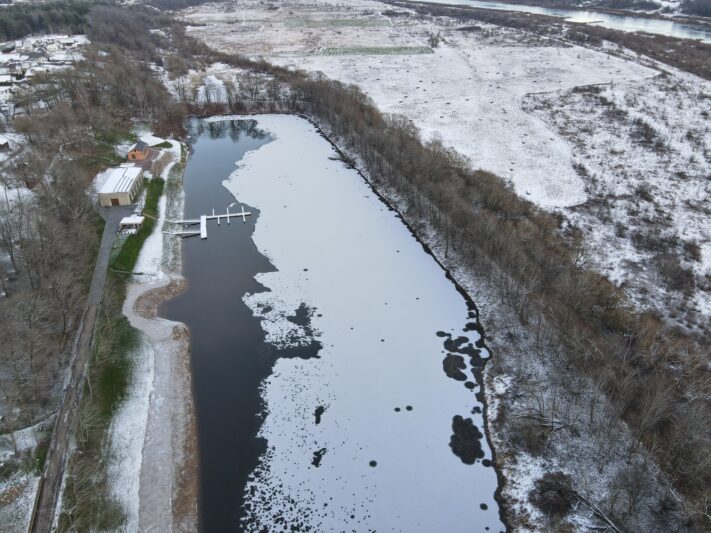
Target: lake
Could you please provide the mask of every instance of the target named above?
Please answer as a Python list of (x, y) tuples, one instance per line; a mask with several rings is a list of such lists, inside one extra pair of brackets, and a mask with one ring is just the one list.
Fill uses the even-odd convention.
[(192, 152), (185, 171), (185, 214), (188, 219), (236, 204), (255, 214), (246, 223), (210, 224), (207, 239), (189, 238), (183, 243), (183, 267), (189, 290), (163, 306), (163, 315), (186, 323), (191, 330), (194, 387), (200, 452), (200, 507), (202, 528), (205, 532), (279, 530), (472, 531), (504, 531), (494, 494), (498, 483), (484, 429), (480, 371), (490, 356), (479, 334), (476, 309), (449, 279), (443, 269), (355, 170), (347, 166), (330, 143), (307, 120), (287, 114), (191, 120)]

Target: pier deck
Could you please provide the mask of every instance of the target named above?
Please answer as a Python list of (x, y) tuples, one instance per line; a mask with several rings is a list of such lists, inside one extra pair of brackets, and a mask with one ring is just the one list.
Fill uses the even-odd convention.
[(187, 226), (200, 224), (200, 231), (188, 230), (181, 231), (167, 230), (163, 230), (163, 234), (178, 235), (185, 237), (189, 236), (200, 235), (201, 239), (207, 239), (207, 221), (212, 220), (217, 220), (219, 226), (222, 219), (226, 219), (228, 226), (232, 218), (241, 217), (244, 223), (246, 223), (246, 217), (251, 215), (251, 212), (246, 212), (242, 205), (241, 212), (231, 213), (228, 206), (225, 214), (215, 214), (214, 208), (211, 215), (201, 215), (199, 219), (167, 220), (164, 222)]

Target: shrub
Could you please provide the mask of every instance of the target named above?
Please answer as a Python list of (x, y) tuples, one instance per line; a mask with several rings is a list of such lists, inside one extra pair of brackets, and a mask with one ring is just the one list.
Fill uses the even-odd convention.
[(643, 183), (638, 185), (635, 191), (636, 196), (648, 202), (654, 202), (654, 198), (651, 192), (650, 187), (647, 183)]
[(661, 276), (664, 283), (670, 290), (681, 291), (687, 293), (693, 291), (695, 285), (693, 271), (689, 268), (682, 265), (678, 256), (670, 254), (660, 254), (655, 257), (655, 262), (657, 269)]
[(550, 516), (559, 517), (565, 516), (570, 510), (573, 504), (576, 500), (576, 493), (571, 487), (571, 481), (569, 476), (560, 471), (544, 473), (543, 477), (535, 481), (535, 487), (529, 494), (530, 501), (543, 512)]
[(651, 125), (642, 119), (638, 118), (634, 118), (631, 124), (632, 128), (631, 134), (631, 138), (640, 144), (651, 145), (653, 144), (657, 137), (657, 132)]
[(701, 262), (701, 249), (699, 245), (696, 241), (684, 241), (683, 248), (687, 258), (692, 261)]
[(512, 438), (513, 444), (517, 447), (521, 448), (528, 453), (535, 456), (539, 456), (543, 454), (545, 450), (546, 441), (547, 437), (545, 432), (537, 425), (527, 419), (522, 419), (521, 423), (517, 425), (516, 430)]

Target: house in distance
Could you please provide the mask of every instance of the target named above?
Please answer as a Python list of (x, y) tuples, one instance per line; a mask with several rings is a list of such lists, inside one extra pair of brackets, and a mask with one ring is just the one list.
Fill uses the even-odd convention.
[(142, 161), (146, 159), (150, 154), (150, 148), (143, 140), (139, 140), (134, 146), (130, 148), (127, 155), (127, 159), (131, 161)]
[(125, 164), (108, 171), (108, 176), (98, 192), (100, 205), (105, 207), (132, 204), (141, 188), (143, 171), (140, 167), (130, 164)]

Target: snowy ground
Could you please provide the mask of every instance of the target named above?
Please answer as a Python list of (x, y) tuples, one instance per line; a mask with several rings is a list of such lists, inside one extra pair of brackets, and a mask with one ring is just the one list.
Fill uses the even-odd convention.
[(40, 442), (48, 440), (53, 426), (55, 415), (50, 416), (30, 426), (15, 431), (11, 434), (0, 435), (0, 468), (6, 471), (9, 467), (16, 471), (9, 475), (3, 474), (4, 479), (0, 480), (0, 531), (10, 533), (27, 531), (38, 484), (39, 477), (32, 465), (34, 464), (35, 450)]
[[(456, 22), (446, 18), (387, 17), (382, 13), (392, 7), (374, 2), (335, 3), (325, 0), (310, 4), (290, 3), (277, 10), (269, 10), (252, 0), (239, 4), (205, 5), (187, 10), (185, 20), (203, 24), (188, 31), (217, 48), (265, 58), (280, 65), (321, 72), (330, 77), (359, 85), (382, 111), (403, 115), (412, 120), (426, 139), (440, 139), (470, 160), (473, 167), (489, 170), (509, 181), (519, 195), (545, 208), (561, 212), (587, 234), (593, 266), (626, 289), (632, 301), (698, 333), (711, 312), (709, 250), (708, 180), (711, 170), (708, 123), (711, 82), (674, 71), (660, 80), (657, 70), (639, 64), (631, 54), (606, 46), (608, 53), (552, 41), (514, 30), (479, 23), (480, 31), (464, 33)], [(335, 47), (425, 46), (433, 33), (444, 39), (431, 55), (321, 55), (323, 49)], [(669, 246), (655, 251), (639, 249), (640, 235), (651, 231), (669, 239), (678, 234), (676, 250), (682, 264), (668, 258)], [(625, 113), (616, 119), (600, 101), (576, 90), (589, 84), (611, 84), (600, 95)], [(697, 289), (691, 297), (669, 286), (681, 285), (671, 280), (679, 268), (693, 270)], [(646, 146), (633, 137), (637, 118), (651, 125), (664, 149), (660, 151), (654, 141)], [(327, 25), (332, 20), (389, 20), (389, 26)], [(635, 191), (648, 186), (655, 200), (641, 203)], [(210, 74), (226, 80), (230, 75), (221, 69)], [(684, 253), (684, 244), (700, 252)], [(301, 20), (310, 21), (310, 27), (293, 23)]]
[(6, 533), (23, 533), (27, 531), (30, 523), (32, 509), (39, 479), (34, 473), (18, 472), (9, 479), (0, 482), (0, 530)]
[[(253, 238), (261, 253), (267, 255), (277, 271), (258, 275), (258, 281), (271, 291), (246, 296), (245, 301), (261, 319), (269, 340), (279, 345), (292, 343), (292, 333), (311, 335), (323, 345), (317, 359), (280, 358), (262, 387), (266, 417), (260, 432), (269, 445), (245, 491), (250, 511), (249, 531), (272, 527), (281, 515), (287, 524), (300, 522), (314, 530), (339, 530), (345, 527), (367, 530), (422, 531), (502, 530), (493, 496), (497, 481), (483, 432), (482, 414), (472, 370), (473, 359), (488, 359), (488, 351), (473, 348), (480, 335), (466, 327), (473, 322), (467, 304), (437, 263), (427, 254), (396, 215), (379, 200), (358, 173), (344, 165), (331, 145), (305, 120), (291, 116), (257, 116), (258, 124), (276, 139), (245, 156), (226, 185), (239, 201), (258, 207), (261, 214)], [(460, 338), (478, 356), (461, 358), (461, 380), (449, 378), (442, 366), (454, 348), (446, 345), (449, 337)], [(310, 321), (298, 320), (293, 316), (298, 308), (309, 310)], [(478, 438), (465, 439), (467, 429)], [(461, 415), (461, 428), (454, 422)]]
[[(625, 290), (639, 306), (658, 311), (689, 331), (700, 333), (711, 321), (711, 212), (708, 208), (711, 195), (711, 85), (689, 76), (670, 75), (643, 82), (631, 81), (600, 88), (594, 92), (559, 91), (525, 98), (525, 109), (548, 124), (574, 147), (574, 160), (590, 201), (563, 212), (584, 232), (597, 268)], [(678, 256), (681, 267), (694, 274), (696, 288), (685, 298), (679, 272), (669, 270), (669, 256)]]
[[(218, 48), (266, 58), (274, 63), (312, 71), (320, 71), (333, 78), (359, 85), (382, 111), (404, 115), (412, 120), (427, 140), (437, 137), (471, 160), (473, 166), (494, 172), (509, 180), (519, 194), (545, 207), (560, 207), (578, 204), (586, 199), (584, 184), (573, 168), (571, 146), (544, 123), (521, 108), (521, 100), (527, 93), (556, 90), (581, 85), (652, 77), (656, 72), (639, 65), (580, 47), (562, 47), (558, 42), (543, 40), (522, 43), (522, 33), (492, 27), (480, 33), (458, 31), (458, 26), (445, 19), (438, 21), (391, 17), (392, 27), (339, 27), (311, 29), (285, 26), (287, 21), (299, 17), (333, 17), (334, 6), (323, 2), (307, 8), (295, 5), (271, 13), (269, 22), (248, 24), (230, 23), (229, 15), (212, 13), (217, 7), (197, 7), (185, 19), (208, 25), (191, 27), (190, 32)], [(367, 47), (418, 46), (427, 45), (428, 33), (439, 33), (445, 40), (431, 55), (367, 55), (325, 56), (318, 53), (322, 48), (356, 46)], [(384, 10), (390, 6), (369, 3), (343, 7), (337, 14), (344, 17), (368, 9)], [(246, 6), (259, 7), (249, 1)]]
[[(205, 25), (190, 27), (191, 34), (222, 50), (262, 57), (277, 63), (314, 71), (360, 86), (381, 110), (401, 114), (413, 120), (427, 138), (437, 137), (471, 159), (472, 165), (493, 171), (509, 180), (520, 195), (550, 210), (560, 211), (583, 229), (591, 244), (593, 264), (618, 282), (634, 287), (640, 268), (640, 254), (613, 224), (625, 225), (660, 210), (653, 218), (672, 220), (671, 229), (686, 240), (697, 240), (701, 250), (701, 261), (684, 261), (699, 277), (707, 267), (707, 244), (708, 148), (701, 148), (708, 139), (708, 117), (702, 114), (708, 103), (708, 83), (691, 76), (672, 71), (669, 78), (678, 89), (659, 86), (658, 71), (639, 64), (632, 53), (624, 54), (629, 60), (579, 47), (569, 47), (517, 31), (479, 24), (483, 31), (463, 34), (447, 19), (392, 17), (390, 27), (299, 28), (288, 22), (295, 19), (374, 17), (392, 7), (372, 2), (333, 3), (323, 0), (308, 4), (290, 2), (271, 12), (254, 2), (201, 6), (189, 10), (186, 19)], [(454, 254), (445, 263), (478, 304), (496, 356), (487, 371), (492, 433), (506, 483), (503, 494), (520, 530), (546, 531), (546, 518), (530, 504), (527, 497), (542, 469), (558, 468), (571, 475), (577, 488), (607, 505), (611, 487), (620, 487), (645, 460), (644, 455), (629, 456), (629, 435), (624, 424), (616, 423), (593, 383), (573, 382), (559, 371), (566, 366), (545, 352), (505, 309), (484, 279), (460, 268)], [(516, 416), (535, 406), (538, 398), (575, 414), (582, 406), (598, 405), (595, 416), (573, 420), (573, 430), (557, 432), (543, 456), (523, 452), (512, 439), (522, 431), (515, 424)], [(430, 33), (439, 33), (445, 40), (431, 55), (399, 55), (321, 56), (321, 49), (339, 46), (422, 46)], [(615, 128), (601, 118), (601, 109), (571, 89), (582, 85), (614, 82), (601, 93), (631, 115)], [(659, 477), (645, 475), (650, 484), (638, 504), (639, 522), (660, 531), (657, 512), (667, 494)], [(628, 138), (634, 117), (661, 119), (653, 124), (671, 150), (656, 155)], [(576, 531), (599, 525), (582, 505), (570, 519)], [(648, 182), (653, 202), (649, 205), (624, 197), (643, 181)], [(641, 214), (616, 220), (609, 209), (588, 211), (602, 200), (611, 203), (615, 216), (638, 203)], [(668, 294), (662, 291), (637, 302), (662, 310), (668, 305)], [(673, 177), (680, 167), (688, 167), (689, 182)], [(687, 309), (702, 314), (703, 303), (694, 299)], [(596, 181), (579, 171), (582, 163)], [(539, 99), (550, 108), (533, 109)], [(619, 56), (618, 48), (609, 45), (604, 48)], [(434, 239), (429, 243), (444, 261)], [(687, 139), (684, 128), (692, 130), (692, 139)]]

